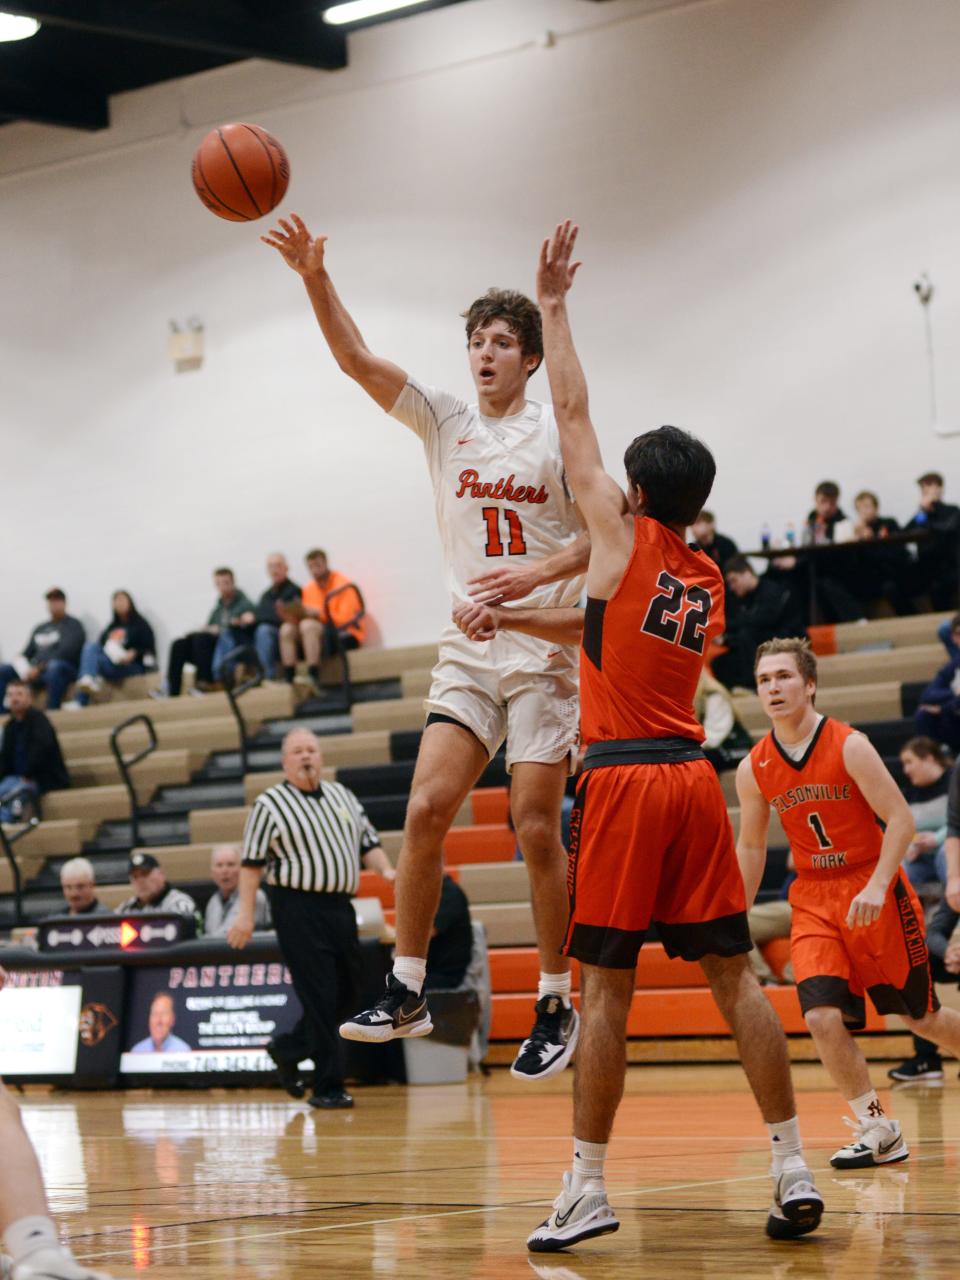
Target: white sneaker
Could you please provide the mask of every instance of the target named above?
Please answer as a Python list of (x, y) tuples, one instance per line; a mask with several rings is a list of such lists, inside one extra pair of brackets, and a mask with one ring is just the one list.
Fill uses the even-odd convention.
[(77, 1262), (70, 1251), (59, 1247), (53, 1247), (37, 1250), (10, 1269), (11, 1280), (112, 1280), (106, 1273), (96, 1272)]
[(564, 1172), (562, 1190), (554, 1202), (552, 1214), (535, 1229), (527, 1239), (527, 1248), (533, 1252), (554, 1252), (568, 1248), (586, 1239), (617, 1231), (620, 1224), (608, 1202), (605, 1189), (589, 1189), (597, 1186), (587, 1180), (579, 1191), (572, 1190), (572, 1173)]
[(79, 678), (76, 683), (77, 687), (92, 692), (101, 692), (104, 686), (104, 683), (101, 677), (93, 675), (84, 675)]
[(77, 711), (84, 708), (84, 704), (75, 699), (64, 702), (61, 705), (61, 709), (67, 711)]
[(887, 1117), (878, 1117), (861, 1124), (843, 1116), (844, 1121), (856, 1134), (855, 1139), (839, 1150), (831, 1157), (830, 1164), (835, 1168), (858, 1168), (875, 1166), (907, 1160), (909, 1152), (898, 1121)]
[(820, 1223), (824, 1207), (822, 1198), (815, 1187), (811, 1171), (803, 1166), (795, 1169), (785, 1170), (776, 1178), (774, 1189), (774, 1203), (768, 1216), (765, 1233), (772, 1239), (779, 1240), (793, 1239), (814, 1231)]

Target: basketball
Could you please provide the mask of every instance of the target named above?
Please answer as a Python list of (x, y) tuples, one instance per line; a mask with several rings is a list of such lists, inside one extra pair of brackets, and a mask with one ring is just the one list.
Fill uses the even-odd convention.
[(255, 220), (271, 211), (283, 199), (289, 183), (290, 169), (286, 152), (277, 139), (256, 124), (228, 123), (208, 132), (195, 153), (192, 166), (193, 185), (199, 198), (210, 211), (224, 219), (238, 222)]

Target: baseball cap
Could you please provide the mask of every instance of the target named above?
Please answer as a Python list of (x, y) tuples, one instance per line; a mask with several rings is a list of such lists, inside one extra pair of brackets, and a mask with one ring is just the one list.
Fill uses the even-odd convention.
[(130, 857), (128, 863), (128, 875), (135, 871), (157, 869), (160, 865), (159, 861), (151, 854), (143, 852), (135, 852)]

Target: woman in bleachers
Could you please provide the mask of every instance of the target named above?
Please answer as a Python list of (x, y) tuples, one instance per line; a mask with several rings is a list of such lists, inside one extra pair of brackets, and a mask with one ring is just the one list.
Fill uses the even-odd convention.
[(928, 737), (913, 737), (903, 747), (899, 755), (907, 781), (903, 789), (916, 823), (916, 836), (908, 850), (904, 866), (905, 873), (916, 890), (927, 884), (946, 884), (946, 865), (944, 842), (946, 838), (948, 793), (952, 771), (952, 762), (941, 744)]
[(151, 625), (138, 612), (129, 592), (121, 589), (113, 593), (112, 600), (112, 618), (95, 642), (87, 642), (82, 651), (75, 700), (66, 706), (73, 708), (88, 705), (92, 693), (101, 690), (105, 680), (118, 684), (133, 675), (139, 675), (156, 667), (155, 640)]

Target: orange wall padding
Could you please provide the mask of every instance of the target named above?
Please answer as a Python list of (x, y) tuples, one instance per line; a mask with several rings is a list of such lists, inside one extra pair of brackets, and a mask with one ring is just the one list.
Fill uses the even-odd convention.
[(807, 628), (807, 633), (814, 651), (818, 656), (830, 656), (838, 653), (838, 649), (835, 625), (830, 624), (824, 625), (812, 625)]

